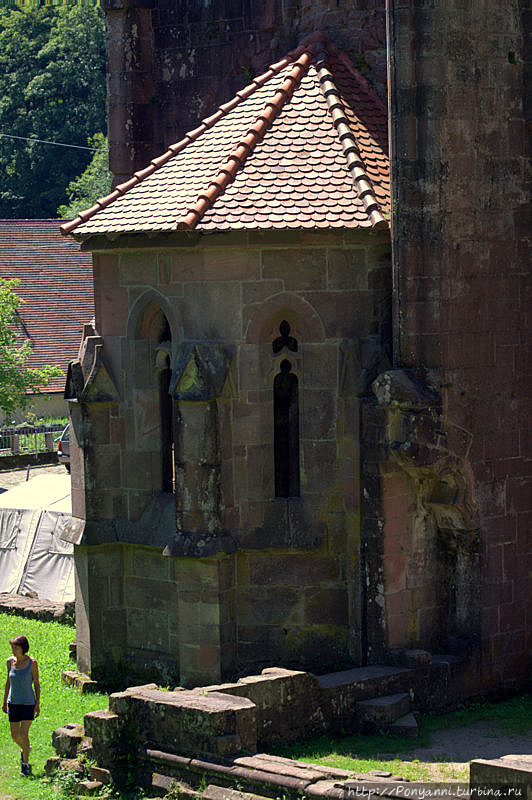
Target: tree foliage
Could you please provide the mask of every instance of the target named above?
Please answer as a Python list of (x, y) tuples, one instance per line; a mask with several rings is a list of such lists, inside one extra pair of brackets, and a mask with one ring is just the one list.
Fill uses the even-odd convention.
[[(34, 5), (20, 4), (13, 8), (0, 8), (0, 133), (86, 147), (88, 138), (106, 129), (105, 52), (103, 14), (97, 5), (64, 3), (59, 5), (39, 4)], [(73, 179), (81, 174), (91, 159), (91, 151), (56, 146), (0, 136), (0, 217), (45, 218), (55, 216), (57, 207), (66, 200), (66, 188)]]
[(23, 301), (14, 291), (19, 282), (15, 279), (8, 280), (0, 278), (0, 410), (8, 417), (18, 409), (24, 408), (32, 401), (28, 394), (38, 394), (41, 388), (45, 387), (56, 377), (63, 373), (59, 366), (45, 366), (41, 369), (25, 367), (26, 363), (32, 352), (30, 342), (26, 339), (21, 342), (17, 332), (19, 325), (17, 311)]
[(96, 149), (93, 158), (83, 173), (69, 184), (67, 191), (69, 202), (60, 206), (57, 211), (60, 217), (70, 219), (81, 211), (90, 207), (94, 204), (95, 200), (107, 194), (111, 191), (112, 174), (109, 170), (108, 163), (109, 156), (108, 139), (103, 134), (99, 133), (89, 139), (89, 144)]

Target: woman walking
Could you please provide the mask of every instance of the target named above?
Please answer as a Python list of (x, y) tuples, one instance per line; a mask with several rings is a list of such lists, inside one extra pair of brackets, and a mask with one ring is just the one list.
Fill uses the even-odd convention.
[(37, 661), (28, 655), (29, 647), (28, 639), (24, 636), (18, 636), (10, 640), (13, 656), (6, 660), (7, 673), (2, 710), (9, 715), (12, 738), (21, 749), (20, 762), (20, 777), (26, 777), (30, 776), (29, 755), (30, 750), (29, 735), (29, 730), (33, 720), (39, 715), (40, 689)]

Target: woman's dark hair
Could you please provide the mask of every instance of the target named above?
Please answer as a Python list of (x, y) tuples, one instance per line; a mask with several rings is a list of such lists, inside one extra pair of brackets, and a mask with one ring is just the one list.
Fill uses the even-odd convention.
[(10, 645), (20, 646), (22, 649), (24, 655), (29, 651), (29, 644), (28, 640), (25, 636), (21, 635), (15, 637), (10, 640)]

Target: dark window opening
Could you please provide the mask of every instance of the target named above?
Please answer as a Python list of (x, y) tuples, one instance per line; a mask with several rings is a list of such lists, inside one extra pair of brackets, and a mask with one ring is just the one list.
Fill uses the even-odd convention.
[(297, 340), (292, 336), (290, 336), (290, 324), (284, 319), (279, 326), (280, 336), (275, 339), (272, 344), (272, 348), (275, 355), (278, 353), (285, 347), (293, 352), (297, 352), (298, 348)]
[(164, 368), (161, 370), (159, 378), (160, 384), (160, 404), (161, 438), (162, 476), (162, 492), (174, 493), (174, 447), (173, 424), (173, 401), (169, 391), (172, 372), (170, 366), (170, 360), (167, 355)]
[(163, 314), (163, 319), (161, 323), (161, 329), (158, 336), (157, 340), (159, 344), (163, 342), (167, 342), (172, 340), (170, 325), (167, 319)]
[(280, 373), (274, 378), (274, 451), (275, 473), (275, 497), (300, 497), (299, 435), (299, 414), (298, 379), (296, 375), (291, 372), (292, 366), (289, 360), (285, 359), (280, 363)]

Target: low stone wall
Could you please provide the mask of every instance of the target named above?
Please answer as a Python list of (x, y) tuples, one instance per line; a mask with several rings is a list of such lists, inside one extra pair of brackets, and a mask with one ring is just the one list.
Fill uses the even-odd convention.
[(208, 694), (201, 690), (178, 690), (170, 692), (160, 690), (155, 684), (130, 688), (123, 692), (110, 695), (109, 711), (103, 712), (97, 711), (86, 714), (84, 720), (85, 734), (91, 738), (95, 758), (100, 765), (111, 768), (116, 762), (116, 748), (124, 748), (126, 752), (144, 750), (149, 746), (174, 753), (213, 755), (223, 757), (235, 755), (243, 751), (256, 752), (257, 746), (256, 706), (248, 699), (217, 693)]
[(0, 593), (0, 612), (4, 612), (19, 616), (46, 621), (53, 621), (72, 626), (75, 625), (75, 602), (59, 602), (8, 593)]
[(19, 455), (0, 456), (0, 471), (5, 471), (23, 468), (29, 466), (34, 467), (40, 465), (58, 464), (58, 458), (55, 450), (51, 452), (28, 453)]
[(532, 755), (508, 755), (497, 759), (489, 760), (479, 759), (471, 761), (470, 770), (470, 783), (471, 797), (507, 797), (516, 800), (532, 800)]
[(220, 693), (247, 698), (256, 706), (257, 744), (263, 747), (278, 743), (297, 740), (313, 734), (323, 732), (324, 726), (324, 717), (321, 707), (320, 687), (318, 679), (310, 673), (278, 668), (265, 668), (261, 674), (243, 678), (236, 682), (205, 687), (201, 690), (212, 696)]

